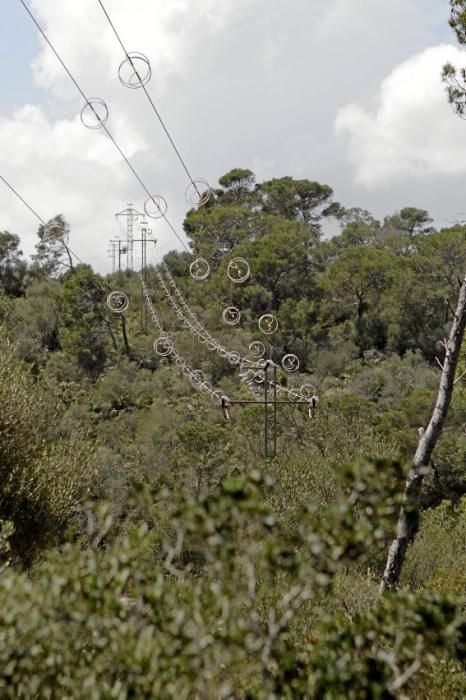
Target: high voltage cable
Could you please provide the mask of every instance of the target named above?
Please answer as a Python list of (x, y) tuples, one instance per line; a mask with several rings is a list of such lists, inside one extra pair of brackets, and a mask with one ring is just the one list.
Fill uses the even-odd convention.
[[(26, 4), (25, 0), (19, 0), (44, 39), (86, 103), (90, 108), (103, 129), (145, 192), (148, 196), (150, 200), (153, 200), (153, 194), (149, 191), (147, 187), (107, 127), (102, 121), (99, 115), (73, 75), (51, 42), (43, 29)], [(163, 217), (169, 227), (186, 251), (190, 252), (188, 248), (164, 213)]]
[(214, 389), (213, 385), (209, 382), (199, 379), (200, 370), (195, 370), (190, 366), (186, 360), (178, 351), (172, 339), (167, 334), (164, 329), (160, 319), (154, 307), (147, 287), (141, 273), (139, 273), (139, 277), (146, 304), (149, 310), (155, 325), (161, 334), (160, 338), (166, 339), (170, 346), (170, 355), (174, 358), (176, 363), (187, 377), (189, 377), (192, 385), (196, 388), (210, 395), (213, 400), (219, 401), (222, 396), (222, 392)]
[(150, 104), (152, 109), (161, 125), (183, 168), (188, 178), (200, 197), (200, 194), (197, 185), (188, 168), (185, 161), (176, 145), (174, 140), (169, 131), (160, 113), (146, 87), (135, 65), (122, 40), (109, 14), (102, 1), (103, 0), (97, 0), (127, 59), (131, 65)]
[[(0, 178), (4, 183), (15, 195), (30, 211), (39, 221), (43, 226), (46, 226), (46, 222), (40, 216), (32, 207), (18, 192), (4, 177), (0, 175)], [(77, 254), (66, 244), (64, 244), (68, 250), (80, 263), (84, 264)]]
[[(155, 203), (162, 217), (186, 251), (190, 252), (188, 248), (164, 213), (160, 209), (152, 194), (147, 187), (119, 145), (94, 107), (91, 101), (85, 94), (42, 28), (26, 4), (25, 0), (20, 0), (20, 2), (74, 85), (84, 100), (85, 106), (91, 109), (99, 125), (105, 132), (147, 195), (150, 201)], [(196, 192), (200, 195), (197, 185), (193, 179), (177, 147), (146, 88), (136, 68), (106, 10), (102, 2), (98, 1), (114, 33), (134, 71), (149, 101), (188, 177)], [(42, 219), (36, 213), (10, 185), (6, 183), (11, 189), (41, 222), (45, 225)], [(150, 298), (146, 300), (151, 307)], [(228, 354), (227, 348), (221, 348)], [(69, 249), (78, 260), (82, 261)], [(277, 390), (284, 389), (277, 385)], [(190, 315), (194, 314), (188, 307)], [(169, 298), (171, 296), (166, 288)]]
[(45, 222), (29, 204), (14, 188), (4, 177), (0, 175), (0, 178), (5, 184), (15, 195), (32, 213), (41, 223), (41, 224), (45, 225)]
[[(226, 348), (213, 336), (209, 332), (199, 320), (197, 316), (189, 306), (178, 288), (170, 272), (166, 263), (161, 263), (167, 277), (184, 310), (179, 306), (165, 284), (161, 274), (155, 267), (155, 273), (169, 303), (172, 307), (179, 318), (201, 343), (207, 342), (207, 346), (210, 351), (218, 353), (221, 357), (225, 356), (232, 365), (233, 361), (230, 358), (231, 355), (237, 355), (238, 362), (234, 362), (241, 367), (249, 367), (245, 378), (240, 374), (241, 380), (249, 384), (253, 379), (259, 376), (262, 369), (261, 358), (254, 359), (243, 356), (235, 351), (230, 351)], [(275, 389), (280, 393), (284, 393), (291, 399), (296, 401), (299, 397), (296, 390), (284, 387), (272, 380), (267, 379), (267, 384)], [(191, 316), (193, 323), (186, 317), (186, 311)], [(258, 372), (254, 373), (253, 366)], [(250, 372), (254, 375), (251, 379)]]

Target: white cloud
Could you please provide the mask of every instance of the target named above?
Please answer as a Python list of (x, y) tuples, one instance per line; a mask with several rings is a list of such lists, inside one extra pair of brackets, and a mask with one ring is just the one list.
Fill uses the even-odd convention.
[[(285, 8), (282, 0), (106, 0), (106, 4), (128, 50), (148, 55), (153, 73), (148, 88), (194, 176), (208, 179), (213, 185), (224, 172), (236, 166), (253, 168), (259, 179), (287, 175), (320, 180), (336, 187), (336, 196), (348, 204), (372, 205), (352, 188), (341, 145), (334, 136), (333, 124), (336, 111), (356, 94), (366, 99), (387, 72), (410, 55), (435, 41), (423, 10), (425, 0), (379, 0), (368, 5), (367, 0), (290, 0)], [(20, 191), (44, 219), (62, 212), (72, 225), (71, 247), (99, 270), (110, 269), (106, 255), (107, 241), (119, 233), (113, 216), (131, 201), (141, 210), (146, 195), (101, 131), (86, 130), (80, 123), (81, 98), (49, 48), (42, 42), (32, 67), (33, 78), (42, 89), (40, 104), (22, 106), (10, 114), (0, 114), (0, 172)], [(168, 215), (179, 233), (187, 206), (183, 195), (187, 180), (161, 128), (140, 91), (124, 89), (116, 76), (123, 54), (96, 1), (31, 0), (31, 8), (87, 95), (105, 99), (110, 110), (109, 128), (150, 190), (165, 196), (169, 205)], [(5, 188), (0, 188), (0, 227), (21, 234), (23, 250), (33, 252), (37, 223)], [(180, 245), (163, 222), (153, 222), (159, 254)], [(357, 132), (348, 130), (350, 124), (363, 124), (366, 132), (373, 116), (355, 107), (344, 129), (352, 145)], [(381, 144), (373, 124), (371, 143)]]
[(381, 83), (376, 100), (376, 109), (370, 110), (355, 104), (350, 104), (340, 109), (335, 121), (336, 132), (348, 145), (350, 159), (358, 182), (369, 188), (375, 188), (409, 177), (421, 179), (427, 176), (456, 176), (466, 172), (466, 125), (454, 115), (447, 101), (445, 90), (440, 78), (442, 67), (447, 61), (461, 66), (465, 61), (465, 53), (452, 45), (441, 44), (424, 50), (399, 65)]

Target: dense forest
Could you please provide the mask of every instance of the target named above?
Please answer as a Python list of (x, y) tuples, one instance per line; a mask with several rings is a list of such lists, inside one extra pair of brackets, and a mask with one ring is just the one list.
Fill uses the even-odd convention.
[[(460, 698), (466, 696), (464, 592), (466, 581), (466, 382), (460, 378), (466, 364), (463, 348), (449, 414), (415, 505), (418, 521), (396, 589), (378, 594), (390, 542), (394, 535), (407, 471), (435, 404), (448, 335), (466, 265), (466, 225), (436, 231), (427, 211), (407, 206), (379, 221), (368, 212), (338, 204), (329, 185), (286, 177), (258, 183), (251, 170), (236, 168), (222, 177), (205, 207), (189, 211), (183, 224), (192, 252), (169, 252), (162, 263), (198, 319), (226, 347), (246, 356), (251, 342), (262, 339), (256, 319), (269, 312), (279, 320), (279, 330), (266, 345), (273, 360), (293, 352), (300, 360), (299, 374), (280, 373), (280, 383), (289, 390), (308, 382), (315, 387), (320, 402), (312, 418), (302, 404), (279, 405), (277, 458), (263, 461), (261, 405), (232, 405), (229, 420), (172, 358), (157, 356), (152, 346), (159, 333), (143, 299), (139, 274), (130, 270), (102, 276), (85, 264), (74, 264), (63, 237), (52, 237), (40, 226), (34, 260), (24, 261), (16, 234), (0, 232), (0, 437), (0, 696), (7, 698), (287, 698)], [(246, 400), (253, 394), (236, 366), (196, 339), (167, 303), (156, 266), (147, 266), (146, 281), (153, 307), (180, 353), (219, 391)], [(246, 258), (252, 274), (243, 285), (231, 284), (225, 270), (233, 257)], [(105, 300), (115, 289), (127, 294), (130, 304), (124, 314), (111, 313)], [(199, 282), (188, 274), (193, 259), (209, 260), (211, 275)], [(232, 305), (242, 310), (241, 323), (232, 328), (222, 321), (222, 309)], [(340, 231), (330, 239), (322, 234), (329, 223)], [(65, 231), (66, 221), (58, 215), (55, 225)]]

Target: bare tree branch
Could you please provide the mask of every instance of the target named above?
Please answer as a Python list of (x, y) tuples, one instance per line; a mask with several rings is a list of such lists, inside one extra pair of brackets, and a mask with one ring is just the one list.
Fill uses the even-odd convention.
[(383, 594), (386, 590), (397, 586), (408, 547), (417, 533), (419, 514), (419, 500), (423, 479), (428, 467), (431, 455), (440, 436), (447, 416), (453, 392), (456, 371), (466, 324), (466, 276), (460, 290), (457, 307), (448, 340), (445, 345), (446, 351), (436, 404), (428, 425), (420, 439), (406, 482), (404, 497), (404, 503), (400, 511), (397, 528), (397, 532), (389, 551), (385, 569), (380, 587), (380, 593)]

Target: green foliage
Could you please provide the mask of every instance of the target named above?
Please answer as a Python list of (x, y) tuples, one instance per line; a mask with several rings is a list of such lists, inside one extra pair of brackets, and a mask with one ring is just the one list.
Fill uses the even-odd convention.
[(253, 213), (245, 206), (232, 204), (217, 208), (201, 209), (192, 212), (188, 215), (184, 224), (184, 229), (192, 241), (192, 246), (195, 253), (207, 258), (217, 260), (230, 251), (241, 242), (251, 236), (252, 223), (254, 219)]
[(26, 270), (26, 264), (21, 260), (22, 252), (19, 247), (20, 241), (18, 236), (7, 231), (0, 232), (0, 291), (2, 291), (7, 295), (16, 297), (21, 295), (24, 291), (24, 286)]
[(219, 183), (224, 190), (216, 190), (216, 196), (223, 204), (240, 201), (247, 202), (251, 205), (258, 201), (254, 191), (255, 175), (248, 169), (238, 168), (234, 168), (219, 179)]
[(205, 421), (199, 420), (193, 420), (185, 423), (178, 428), (177, 435), (179, 441), (176, 464), (178, 470), (184, 472), (184, 479), (189, 483), (191, 494), (193, 489), (197, 499), (207, 496), (218, 483), (227, 470), (228, 458), (228, 452), (231, 446), (223, 427), (214, 426)]
[(97, 376), (102, 371), (107, 359), (109, 347), (109, 341), (114, 340), (114, 334), (112, 330), (112, 320), (108, 318), (105, 308), (105, 299), (108, 292), (103, 285), (99, 277), (86, 265), (79, 265), (75, 270), (68, 273), (63, 282), (63, 292), (61, 304), (61, 314), (62, 322), (60, 330), (60, 344), (70, 355), (74, 355), (80, 367), (93, 376)]
[(56, 539), (69, 519), (83, 489), (88, 483), (91, 473), (91, 452), (77, 431), (72, 437), (60, 437), (57, 422), (59, 414), (48, 397), (39, 389), (33, 386), (24, 369), (13, 357), (13, 349), (2, 333), (2, 344), (0, 348), (0, 471), (2, 486), (0, 494), (0, 520), (10, 520), (14, 526), (14, 533), (11, 538), (13, 555), (28, 563), (34, 559), (40, 549)]
[(18, 357), (36, 365), (42, 364), (46, 361), (48, 353), (60, 350), (59, 339), (59, 305), (62, 292), (61, 284), (53, 280), (43, 280), (32, 283), (27, 287), (25, 296), (16, 300), (13, 305), (8, 319), (8, 323), (13, 338), (16, 342), (16, 353)]
[(255, 176), (249, 169), (235, 168), (230, 171), (219, 179), (219, 183), (223, 188), (231, 190), (237, 190), (250, 189), (253, 185), (255, 181)]
[[(461, 379), (457, 385), (448, 420), (423, 483), (419, 535), (409, 551), (400, 592), (380, 600), (377, 593), (389, 541), (393, 535), (407, 468), (434, 403), (444, 349), (439, 341), (448, 333), (458, 283), (466, 262), (466, 226), (434, 231), (427, 211), (407, 206), (377, 222), (367, 210), (333, 204), (330, 186), (288, 177), (257, 183), (251, 170), (237, 167), (222, 177), (207, 206), (189, 212), (184, 225), (194, 254), (171, 251), (164, 259), (183, 295), (200, 320), (223, 345), (247, 356), (251, 340), (266, 340), (256, 330), (259, 315), (273, 311), (280, 325), (267, 350), (278, 363), (286, 351), (300, 356), (300, 374), (279, 374), (282, 385), (298, 389), (303, 382), (313, 383), (321, 401), (311, 420), (305, 406), (278, 406), (277, 456), (263, 473), (263, 408), (233, 403), (227, 422), (218, 403), (191, 385), (173, 358), (156, 358), (151, 345), (159, 332), (150, 322), (148, 335), (142, 326), (138, 275), (126, 270), (103, 278), (84, 265), (62, 272), (70, 262), (63, 242), (41, 240), (35, 264), (21, 262), (17, 236), (0, 233), (0, 319), (4, 325), (0, 361), (0, 697), (352, 698), (377, 697), (441, 698), (464, 694), (464, 501), (466, 490), (466, 403)], [(237, 400), (254, 397), (231, 364), (193, 336), (167, 305), (152, 267), (145, 272), (158, 314), (180, 353), (217, 389)], [(232, 284), (226, 273), (231, 258), (247, 257), (252, 275), (243, 285)], [(131, 302), (123, 317), (106, 309), (106, 295), (115, 288), (126, 292)], [(209, 278), (199, 284), (188, 275), (193, 255), (206, 257), (212, 266)], [(222, 324), (222, 309), (231, 304), (241, 309), (241, 323), (233, 329)], [(338, 220), (342, 233), (321, 241), (324, 222)]]
[(451, 14), (450, 21), (450, 25), (455, 31), (457, 39), (460, 44), (466, 44), (466, 8), (464, 0), (450, 0)]
[[(446, 86), (446, 90), (449, 101), (452, 105), (456, 114), (461, 117), (465, 115), (466, 99), (466, 72), (465, 68), (458, 69), (448, 62), (443, 67), (442, 74), (442, 78)], [(450, 0), (451, 13), (449, 22), (456, 35), (458, 42), (463, 45), (466, 43), (466, 5), (464, 0)]]
[(329, 266), (322, 281), (324, 288), (332, 291), (329, 303), (329, 311), (340, 320), (352, 319), (354, 325), (355, 341), (362, 351), (372, 347), (383, 349), (386, 344), (386, 328), (381, 310), (384, 295), (391, 286), (394, 273), (394, 257), (387, 251), (378, 250), (374, 247), (360, 246), (349, 246), (334, 263)]
[(448, 502), (444, 502), (436, 508), (427, 510), (423, 515), (418, 536), (410, 549), (405, 569), (403, 575), (403, 583), (415, 590), (423, 589), (439, 591), (461, 595), (465, 591), (466, 577), (466, 549), (464, 545), (466, 541), (466, 498), (464, 497), (457, 506), (453, 507)]
[(68, 247), (68, 240), (70, 228), (62, 214), (56, 216), (45, 225), (40, 226), (37, 233), (39, 240), (36, 246), (36, 253), (32, 258), (39, 269), (44, 275), (55, 277), (63, 273), (66, 268), (73, 268), (72, 256)]
[(329, 214), (332, 210), (330, 209), (333, 192), (329, 186), (307, 180), (295, 180), (290, 177), (278, 178), (261, 184), (260, 191), (264, 211), (291, 220), (301, 220), (307, 224), (319, 224), (322, 216)]
[(396, 233), (401, 233), (411, 238), (421, 234), (426, 234), (431, 233), (434, 229), (430, 225), (433, 221), (426, 210), (410, 207), (406, 207), (393, 215), (385, 218), (384, 225), (384, 235), (396, 235)]
[(309, 697), (348, 698), (397, 698), (400, 690), (411, 684), (415, 686), (414, 678), (423, 664), (429, 663), (444, 650), (457, 649), (462, 657), (464, 646), (464, 623), (458, 613), (457, 602), (434, 595), (416, 596), (409, 594), (385, 597), (373, 610), (355, 616), (351, 628), (330, 622), (318, 632), (306, 660), (315, 670), (310, 682)]
[[(68, 544), (37, 567), (33, 579), (13, 570), (5, 570), (0, 580), (0, 686), (3, 698), (30, 697), (212, 697), (288, 698), (297, 697), (394, 697), (395, 688), (403, 688), (425, 663), (448, 653), (462, 655), (464, 648), (464, 619), (458, 601), (430, 594), (398, 594), (353, 614), (350, 624), (338, 613), (332, 618), (321, 611), (334, 586), (338, 591), (349, 562), (364, 561), (374, 544), (383, 539), (392, 519), (400, 473), (394, 464), (346, 471), (342, 476), (346, 491), (323, 519), (311, 509), (302, 516), (302, 525), (291, 547), (263, 496), (272, 488), (270, 480), (253, 471), (249, 478), (228, 477), (214, 498), (177, 505), (167, 493), (155, 494), (155, 528), (132, 527), (103, 552), (99, 545), (108, 538), (113, 523), (107, 509), (100, 510), (88, 535), (93, 545), (81, 550)], [(368, 488), (376, 470), (379, 486)]]

